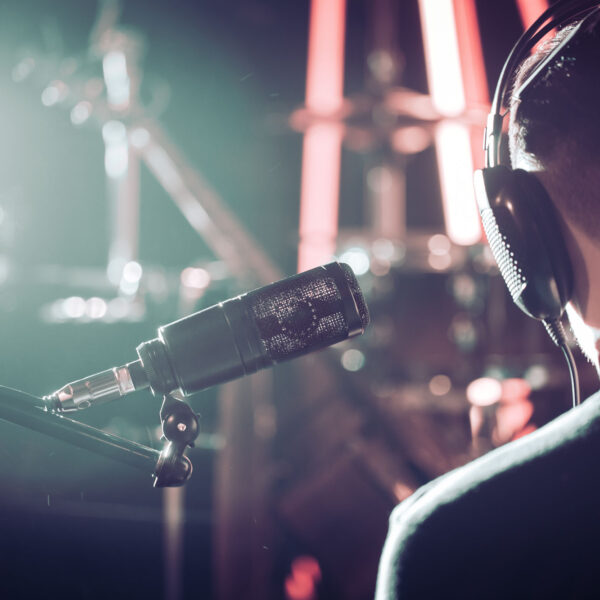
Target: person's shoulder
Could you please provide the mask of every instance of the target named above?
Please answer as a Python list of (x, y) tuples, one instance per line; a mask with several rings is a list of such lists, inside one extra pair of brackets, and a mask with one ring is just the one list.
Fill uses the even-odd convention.
[(414, 511), (424, 513), (422, 506), (431, 506), (439, 502), (447, 503), (490, 481), (505, 477), (507, 473), (529, 468), (538, 463), (554, 459), (559, 460), (562, 455), (571, 451), (576, 451), (578, 446), (594, 444), (600, 445), (600, 391), (590, 397), (579, 406), (568, 411), (544, 426), (526, 436), (494, 450), (461, 467), (447, 473), (423, 486), (393, 510), (390, 517), (391, 524), (401, 520)]
[(493, 568), (497, 558), (515, 555), (515, 546), (524, 551), (534, 551), (530, 544), (552, 544), (551, 535), (560, 540), (563, 533), (556, 528), (569, 520), (574, 506), (579, 506), (582, 517), (600, 501), (600, 477), (594, 477), (595, 461), (589, 459), (600, 451), (600, 394), (595, 394), (578, 407), (569, 411), (531, 434), (495, 450), (428, 483), (395, 508), (390, 517), (390, 527), (380, 566), (377, 598), (395, 598), (396, 589), (427, 589), (429, 579), (423, 565), (429, 565), (439, 583), (452, 581), (454, 585), (465, 582), (461, 577), (465, 561), (477, 562), (481, 556), (488, 568)]

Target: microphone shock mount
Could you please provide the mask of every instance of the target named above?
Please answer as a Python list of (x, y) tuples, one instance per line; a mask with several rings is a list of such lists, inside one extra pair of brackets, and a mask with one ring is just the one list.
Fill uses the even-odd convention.
[(160, 413), (161, 425), (165, 444), (158, 460), (155, 472), (154, 487), (175, 487), (183, 485), (190, 477), (192, 473), (192, 463), (184, 453), (188, 447), (193, 447), (199, 432), (199, 424), (198, 417), (187, 403), (167, 393), (164, 397)]

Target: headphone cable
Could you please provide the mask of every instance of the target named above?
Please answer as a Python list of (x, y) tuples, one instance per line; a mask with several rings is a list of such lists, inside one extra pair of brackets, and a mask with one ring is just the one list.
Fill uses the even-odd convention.
[(568, 345), (564, 328), (559, 319), (553, 319), (551, 320), (543, 320), (544, 325), (553, 342), (561, 349), (566, 360), (569, 371), (571, 386), (572, 400), (573, 408), (581, 404), (580, 394), (580, 387), (577, 367), (572, 353)]

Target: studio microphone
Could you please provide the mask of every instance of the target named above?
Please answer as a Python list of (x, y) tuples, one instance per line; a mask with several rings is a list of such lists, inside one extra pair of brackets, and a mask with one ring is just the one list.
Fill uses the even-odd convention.
[(59, 412), (68, 412), (112, 401), (134, 391), (147, 388), (159, 396), (178, 391), (185, 396), (209, 387), (220, 384), (331, 345), (364, 332), (369, 320), (368, 310), (354, 273), (347, 264), (334, 262), (307, 271), (225, 301), (159, 328), (157, 337), (137, 346), (138, 360), (107, 370), (68, 384), (45, 398), (47, 410)]

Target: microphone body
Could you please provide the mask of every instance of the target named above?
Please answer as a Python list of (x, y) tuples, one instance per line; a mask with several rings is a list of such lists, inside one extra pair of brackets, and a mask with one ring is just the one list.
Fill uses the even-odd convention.
[(218, 304), (159, 328), (158, 337), (138, 345), (138, 360), (66, 385), (45, 399), (50, 410), (65, 412), (113, 400), (133, 391), (149, 387), (155, 395), (163, 395), (178, 390), (185, 396), (209, 387), (220, 384), (336, 343), (363, 332), (369, 321), (368, 309), (352, 270), (346, 264), (330, 263), (271, 284)]
[(255, 325), (249, 316), (242, 296), (229, 300), (159, 328), (157, 338), (140, 344), (137, 351), (146, 373), (149, 386), (155, 394), (167, 393), (179, 388), (184, 396), (206, 388), (249, 374), (273, 364), (260, 341)]

